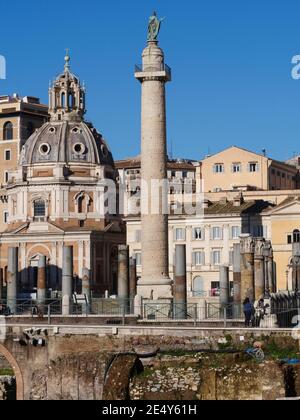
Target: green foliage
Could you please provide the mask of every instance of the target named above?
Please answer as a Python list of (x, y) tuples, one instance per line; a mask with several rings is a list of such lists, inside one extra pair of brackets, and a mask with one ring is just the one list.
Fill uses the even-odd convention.
[(0, 376), (14, 376), (14, 373), (12, 369), (6, 368), (2, 368), (4, 369), (0, 369)]
[(268, 358), (276, 359), (277, 360), (288, 359), (292, 359), (299, 358), (299, 354), (295, 349), (294, 347), (282, 347), (277, 344), (273, 341), (266, 346), (265, 352)]
[(144, 371), (138, 374), (137, 377), (143, 379), (143, 378), (147, 378), (152, 376), (154, 372), (153, 369), (147, 368), (145, 369), (144, 370)]

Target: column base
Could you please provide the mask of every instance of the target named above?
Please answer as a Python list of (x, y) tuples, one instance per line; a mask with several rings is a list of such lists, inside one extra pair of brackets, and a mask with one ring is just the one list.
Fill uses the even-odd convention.
[(144, 299), (154, 300), (167, 299), (171, 299), (173, 296), (173, 292), (170, 278), (165, 284), (153, 282), (154, 283), (143, 283), (142, 280), (139, 284), (138, 282), (137, 291), (137, 295), (141, 296)]

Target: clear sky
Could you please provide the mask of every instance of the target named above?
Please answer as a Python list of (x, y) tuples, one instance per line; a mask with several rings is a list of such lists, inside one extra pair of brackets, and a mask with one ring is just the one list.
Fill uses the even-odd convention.
[(0, 80), (0, 93), (39, 96), (44, 103), (48, 101), (47, 93), (49, 81), (63, 69), (64, 48), (70, 47), (72, 57), (71, 68), (87, 84), (87, 116), (107, 140), (116, 159), (138, 154), (140, 139), (140, 85), (133, 77), (134, 65), (141, 62), (141, 53), (145, 45), (148, 17), (156, 8), (159, 15), (166, 18), (161, 30), (160, 45), (165, 50), (166, 61), (173, 69), (173, 81), (167, 87), (168, 115), (168, 135), (169, 151), (173, 149), (173, 156), (197, 159), (232, 145), (238, 145), (259, 152), (264, 148), (273, 158), (286, 159), (300, 151), (300, 81), (291, 79), (292, 56), (300, 53), (300, 0), (184, 0), (84, 0), (63, 1), (55, 0), (1, 0), (1, 24), (0, 55), (4, 55), (7, 61), (7, 80)]

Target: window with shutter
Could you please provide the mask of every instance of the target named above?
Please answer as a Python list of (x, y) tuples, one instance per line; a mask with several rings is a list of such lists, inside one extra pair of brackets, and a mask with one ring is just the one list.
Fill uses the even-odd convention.
[(223, 235), (222, 229), (219, 227), (213, 227), (212, 232), (212, 239), (215, 240), (221, 240)]
[(141, 254), (140, 252), (136, 252), (135, 254), (136, 264), (137, 266), (141, 266), (142, 265), (142, 261)]
[(175, 241), (185, 241), (185, 229), (181, 228), (176, 228), (174, 232), (174, 237)]
[(259, 171), (259, 164), (256, 162), (250, 162), (248, 165), (248, 171), (252, 173), (260, 172)]
[(204, 296), (205, 292), (204, 291), (204, 281), (202, 277), (196, 277), (193, 282), (193, 296), (195, 297), (199, 297)]
[(203, 232), (201, 228), (194, 228), (193, 231), (193, 240), (202, 240), (203, 238)]
[(212, 253), (212, 264), (216, 266), (221, 264), (221, 251), (219, 250), (214, 250)]
[(203, 251), (195, 251), (194, 250), (192, 259), (193, 261), (193, 266), (195, 267), (204, 265), (204, 258), (203, 260), (204, 255)]
[(240, 226), (232, 226), (231, 233), (232, 240), (233, 239), (237, 239), (239, 238), (241, 234), (241, 230)]
[(216, 174), (222, 173), (226, 172), (224, 170), (224, 164), (215, 164), (213, 168), (213, 172)]

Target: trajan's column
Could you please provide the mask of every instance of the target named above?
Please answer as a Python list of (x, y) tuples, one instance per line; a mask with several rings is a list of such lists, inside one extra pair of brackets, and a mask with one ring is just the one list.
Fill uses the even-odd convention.
[(141, 202), (142, 212), (141, 220), (142, 228), (142, 277), (138, 284), (137, 294), (145, 298), (156, 300), (163, 298), (171, 298), (172, 294), (171, 283), (169, 276), (168, 242), (168, 216), (164, 210), (163, 200), (167, 200), (167, 193), (163, 194), (163, 188), (155, 192), (155, 188), (151, 190), (151, 186), (167, 179), (167, 170), (166, 113), (165, 84), (171, 80), (171, 71), (165, 64), (163, 51), (159, 48), (157, 39), (160, 29), (161, 22), (155, 13), (149, 18), (148, 37), (148, 44), (142, 55), (142, 68), (136, 68), (135, 78), (141, 82), (142, 88), (141, 168), (142, 172)]

